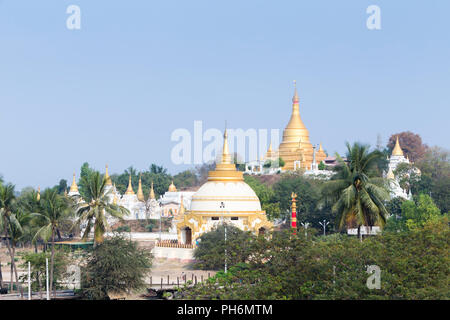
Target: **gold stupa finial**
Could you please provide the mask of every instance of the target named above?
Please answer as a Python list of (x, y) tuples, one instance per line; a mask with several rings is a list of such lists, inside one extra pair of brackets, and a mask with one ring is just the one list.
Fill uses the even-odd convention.
[(177, 190), (173, 182), (173, 179), (168, 189), (169, 192), (177, 192)]
[(128, 187), (125, 193), (125, 194), (129, 194), (133, 195), (135, 194), (132, 187), (131, 177), (131, 173), (129, 176), (129, 182)]
[(399, 137), (397, 134), (395, 146), (392, 152), (392, 155), (395, 156), (404, 156), (404, 154), (400, 146), (399, 141)]
[(214, 171), (209, 171), (208, 176), (208, 181), (219, 181), (223, 182), (234, 181), (243, 181), (243, 171), (236, 171), (236, 165), (233, 163), (232, 156), (229, 151), (228, 144), (228, 136), (227, 131), (225, 128), (224, 137), (224, 141), (223, 146), (222, 157), (221, 161), (217, 163)]
[(108, 172), (108, 166), (106, 163), (105, 170), (105, 175), (104, 177), (106, 181), (106, 185), (111, 186), (112, 186), (112, 182)]
[(296, 204), (297, 200), (296, 201), (297, 195), (297, 194), (293, 192), (291, 194), (292, 206), (292, 210), (293, 212), (296, 208)]
[(78, 192), (78, 187), (76, 181), (76, 175), (74, 171), (73, 176), (73, 178), (71, 186), (69, 192), (72, 193), (78, 193), (79, 191)]
[(318, 152), (319, 150), (319, 152), (322, 151), (323, 152), (324, 151), (322, 145), (321, 141), (320, 143)]
[(149, 199), (155, 199), (155, 195), (153, 185), (153, 181), (151, 184), (150, 194), (149, 195)]
[(231, 164), (232, 162), (231, 156), (229, 152), (228, 142), (228, 138), (227, 129), (225, 129), (224, 135), (224, 139), (221, 163), (224, 164)]
[(268, 153), (272, 153), (272, 143), (271, 141), (268, 149)]
[(294, 104), (298, 104), (299, 102), (298, 92), (297, 91), (296, 80), (292, 81), (294, 82), (294, 91), (293, 102)]
[(40, 195), (40, 186), (38, 186), (37, 195), (36, 197), (37, 201), (40, 201), (41, 196)]
[(139, 179), (137, 195), (139, 201), (144, 201), (145, 199), (142, 188), (141, 175), (140, 173)]

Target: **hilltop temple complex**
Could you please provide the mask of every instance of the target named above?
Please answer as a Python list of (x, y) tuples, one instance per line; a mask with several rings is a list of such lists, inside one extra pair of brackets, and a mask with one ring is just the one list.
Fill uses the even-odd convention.
[[(323, 148), (321, 142), (318, 150), (310, 143), (309, 132), (302, 120), (300, 115), (299, 98), (296, 86), (295, 85), (294, 94), (292, 101), (292, 110), (290, 119), (283, 132), (283, 136), (282, 141), (279, 146), (278, 150), (273, 150), (271, 142), (266, 154), (259, 159), (246, 163), (246, 173), (253, 174), (273, 174), (282, 171), (290, 171), (300, 169), (307, 171), (318, 171), (318, 164), (325, 160), (327, 156)], [(281, 158), (284, 162), (283, 168), (263, 168), (267, 160), (275, 161)]]

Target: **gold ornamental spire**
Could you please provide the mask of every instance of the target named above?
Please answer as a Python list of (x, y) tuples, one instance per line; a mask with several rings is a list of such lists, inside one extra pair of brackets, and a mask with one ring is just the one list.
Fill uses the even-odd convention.
[(397, 135), (396, 139), (396, 143), (394, 148), (392, 152), (392, 155), (395, 156), (404, 156), (404, 155), (399, 143), (399, 136)]
[(183, 195), (181, 195), (180, 206), (178, 214), (181, 215), (183, 215), (185, 212), (186, 211), (184, 206), (183, 199)]
[(76, 184), (75, 171), (73, 174), (73, 179), (70, 189), (70, 191), (68, 192), (72, 193), (76, 193), (80, 192), (78, 190), (77, 182)]
[(117, 194), (115, 182), (113, 188), (114, 193), (113, 202), (114, 205), (118, 205), (117, 204), (118, 199)]
[(105, 175), (104, 177), (106, 181), (106, 185), (111, 186), (112, 186), (112, 182), (108, 172), (108, 166), (106, 163), (105, 170)]
[(320, 143), (319, 148), (319, 150), (317, 151), (322, 152), (320, 151), (324, 152), (322, 145), (322, 143)]
[(131, 173), (129, 176), (129, 182), (128, 187), (125, 193), (125, 194), (129, 194), (133, 195), (135, 194), (132, 187), (131, 178)]
[(153, 185), (153, 181), (151, 184), (150, 194), (149, 195), (149, 199), (155, 199), (155, 195)]
[(227, 131), (225, 128), (224, 136), (224, 140), (222, 156), (221, 162), (216, 164), (215, 170), (208, 173), (208, 181), (219, 181), (223, 182), (230, 181), (243, 181), (243, 172), (236, 170), (236, 167), (232, 160), (232, 156), (229, 152), (228, 145), (228, 140)]
[(139, 201), (144, 201), (145, 199), (142, 188), (141, 175), (140, 173), (138, 188), (137, 195)]
[(169, 192), (177, 192), (177, 190), (173, 182), (173, 179), (168, 189)]
[(38, 186), (37, 196), (36, 197), (37, 201), (40, 201), (41, 196), (40, 195), (40, 186)]
[(232, 162), (232, 158), (229, 152), (228, 141), (227, 129), (225, 129), (224, 136), (224, 141), (222, 155), (221, 163), (224, 164), (231, 164)]
[(294, 85), (294, 92), (293, 101), (294, 105), (295, 103), (297, 104), (299, 103), (299, 99), (296, 85), (296, 80), (293, 81)]
[(292, 112), (290, 120), (286, 128), (287, 129), (303, 129), (307, 130), (302, 120), (301, 119), (299, 109), (299, 98), (296, 85), (296, 81), (294, 79), (294, 95), (292, 99), (293, 104), (292, 105)]

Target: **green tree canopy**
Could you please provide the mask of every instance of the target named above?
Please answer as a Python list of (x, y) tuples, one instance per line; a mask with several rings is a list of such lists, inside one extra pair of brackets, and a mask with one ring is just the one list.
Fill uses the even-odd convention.
[(146, 282), (145, 278), (150, 270), (152, 262), (152, 257), (150, 252), (146, 249), (138, 247), (137, 242), (126, 239), (119, 235), (105, 239), (104, 242), (95, 247), (89, 255), (87, 259), (87, 264), (81, 271), (81, 279), (82, 293), (84, 298), (93, 300), (106, 299), (112, 294), (124, 294), (133, 292), (144, 287)]
[(218, 225), (216, 228), (209, 232), (203, 234), (199, 239), (198, 245), (194, 252), (194, 256), (197, 261), (196, 266), (202, 269), (222, 270), (224, 268), (225, 260), (225, 249), (227, 249), (227, 261), (229, 267), (245, 261), (252, 254), (251, 245), (255, 238), (256, 237), (249, 232), (243, 231), (231, 225), (227, 225), (227, 240), (225, 244), (225, 229), (224, 225)]

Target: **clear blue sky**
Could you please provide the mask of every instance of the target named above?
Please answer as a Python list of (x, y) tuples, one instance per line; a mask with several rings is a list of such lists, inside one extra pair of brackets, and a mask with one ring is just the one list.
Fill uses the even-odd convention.
[[(297, 80), (301, 106), (301, 114), (314, 144), (322, 141), (328, 153), (343, 152), (345, 141), (360, 141), (375, 145), (378, 132), (385, 142), (391, 134), (406, 130), (420, 134), (425, 143), (449, 148), (450, 90), (450, 1), (363, 1), (263, 1), (259, 0), (123, 1), (54, 0), (42, 1), (0, 0), (0, 112), (1, 130), (0, 171), (5, 180), (16, 184), (17, 188), (56, 185), (61, 178), (69, 179), (85, 160), (101, 171), (107, 162), (112, 173), (121, 172), (131, 164), (139, 170), (148, 168), (151, 163), (163, 164), (173, 174), (186, 168), (171, 163), (170, 152), (175, 143), (170, 141), (171, 132), (178, 127), (193, 130), (193, 120), (203, 120), (204, 128), (222, 128), (226, 118), (230, 128), (284, 128), (290, 116), (293, 78)], [(68, 30), (66, 9), (71, 3), (81, 7), (81, 30)], [(366, 9), (371, 3), (381, 7), (381, 30), (368, 30)]]

